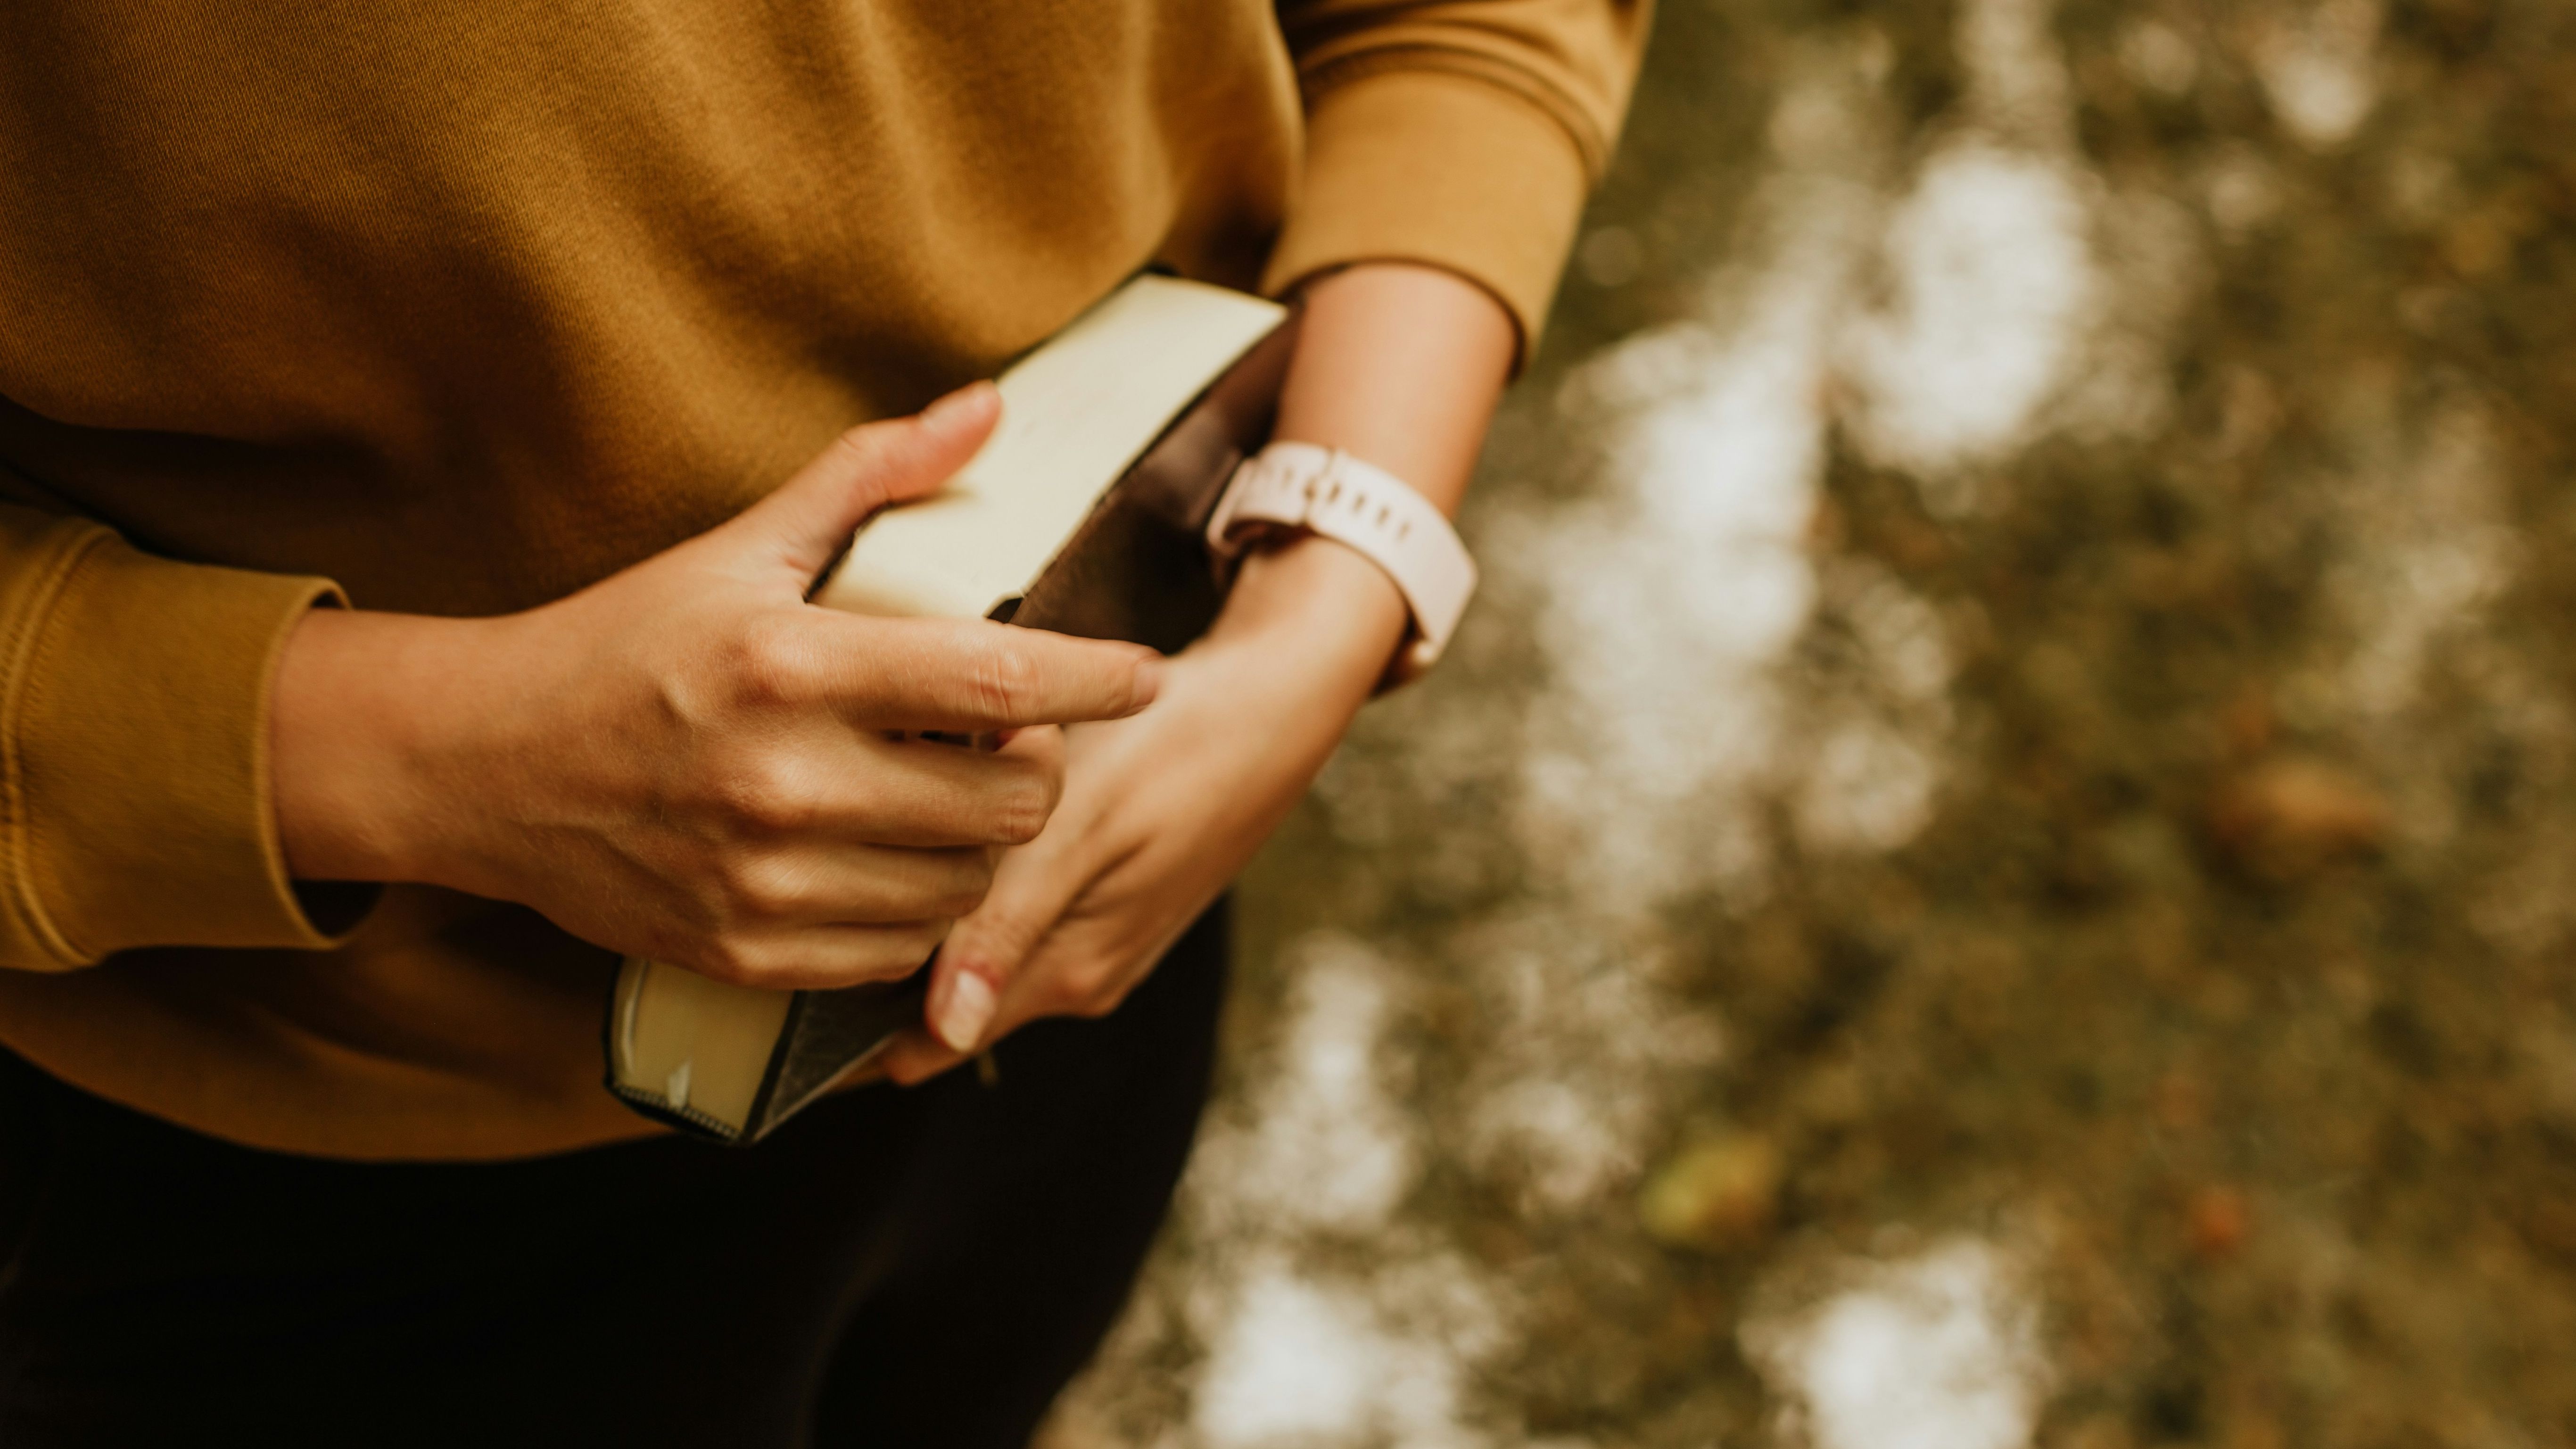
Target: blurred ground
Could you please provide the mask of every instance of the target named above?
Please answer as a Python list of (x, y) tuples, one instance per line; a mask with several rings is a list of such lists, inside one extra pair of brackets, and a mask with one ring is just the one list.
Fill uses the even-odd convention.
[(1058, 1418), (1058, 1449), (1809, 1445), (1822, 1449), (2563, 1445), (2576, 1433), (2576, 394), (2576, 7), (2563, 0), (1670, 1), (1620, 165), (1590, 219), (1548, 343), (1498, 431), (1468, 528), (1490, 581), (1456, 653), (1430, 683), (1377, 707), (1251, 880), (1230, 1074), (1173, 1226), (1128, 1321)]

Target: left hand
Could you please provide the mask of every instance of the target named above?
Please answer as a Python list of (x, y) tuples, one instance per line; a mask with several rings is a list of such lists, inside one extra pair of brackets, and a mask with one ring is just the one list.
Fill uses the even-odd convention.
[[(1068, 727), (1064, 793), (1039, 837), (1004, 854), (982, 906), (958, 922), (934, 961), (924, 1028), (906, 1033), (880, 1059), (887, 1076), (912, 1084), (945, 1070), (1030, 1020), (1049, 1015), (1101, 1016), (1115, 1007), (1235, 875), (1290, 810), (1384, 674), (1409, 619), (1401, 594), (1373, 562), (1337, 543), (1310, 537), (1247, 558), (1213, 630), (1166, 665), (1156, 703), (1131, 719)], [(1403, 263), (1362, 263), (1310, 281), (1301, 290), (1305, 312), (1279, 411), (1277, 436), (1342, 448), (1406, 480), (1437, 506), (1454, 513), (1520, 341), (1514, 322), (1490, 293), (1446, 271)]]
[(1209, 636), (1168, 663), (1156, 704), (1128, 720), (1068, 728), (1065, 794), (1039, 837), (1005, 855), (982, 906), (959, 921), (936, 957), (923, 1027), (900, 1036), (881, 1060), (885, 1074), (907, 1085), (939, 1074), (1033, 1019), (1049, 1016), (1101, 1017), (1116, 1007), (1244, 865), (1295, 804), (1368, 697), (1401, 636), (1406, 616), (1401, 598), (1373, 564), (1336, 544), (1308, 538), (1249, 560), (1224, 617)]

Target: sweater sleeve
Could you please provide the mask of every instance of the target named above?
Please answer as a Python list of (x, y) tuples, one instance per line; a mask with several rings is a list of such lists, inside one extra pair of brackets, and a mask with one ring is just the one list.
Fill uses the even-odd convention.
[(1308, 125), (1305, 168), (1296, 202), (1272, 258), (1264, 287), (1277, 294), (1332, 268), (1366, 260), (1405, 260), (1444, 267), (1479, 283), (1504, 303), (1519, 324), (1524, 359), (1534, 347), (1587, 194), (1606, 166), (1640, 60), (1651, 0), (1279, 0), (1282, 27), (1298, 66)]
[(341, 600), (330, 581), (172, 562), (139, 552), (99, 523), (0, 504), (0, 823), (0, 967), (56, 971), (87, 965), (114, 951), (149, 945), (327, 947), (363, 913), (374, 892), (354, 886), (298, 890), (287, 879), (269, 792), (268, 703), (275, 664), (287, 633), (308, 608)]

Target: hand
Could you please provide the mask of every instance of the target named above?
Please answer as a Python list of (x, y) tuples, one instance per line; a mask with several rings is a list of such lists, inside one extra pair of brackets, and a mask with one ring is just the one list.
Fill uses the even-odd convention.
[(1400, 597), (1373, 564), (1338, 545), (1310, 540), (1248, 562), (1233, 602), (1214, 633), (1170, 662), (1155, 709), (1133, 719), (1069, 727), (1067, 785), (1062, 803), (1037, 840), (1006, 853), (990, 894), (951, 934), (934, 964), (925, 1029), (908, 1032), (880, 1059), (885, 1074), (908, 1084), (938, 1074), (1034, 1018), (1102, 1015), (1116, 1007), (1255, 852), (1304, 791), (1372, 690), (1402, 633), (1406, 616)]
[[(1129, 716), (1153, 699), (1162, 667), (1150, 651), (974, 621), (864, 619), (807, 605), (804, 591), (854, 529), (877, 506), (931, 492), (970, 457), (995, 424), (999, 397), (982, 385), (947, 398), (919, 417), (856, 428), (766, 500), (725, 524), (562, 601), (503, 619), (457, 620), (322, 610), (298, 626), (281, 661), (272, 720), (280, 841), (298, 878), (419, 881), (528, 904), (586, 940), (742, 983), (775, 988), (842, 985), (909, 974), (987, 891), (998, 849), (1038, 837), (1061, 787), (1062, 739), (1054, 724)], [(1019, 731), (995, 752), (908, 738), (907, 731)]]
[[(1172, 661), (1156, 708), (1132, 720), (1070, 727), (1065, 798), (1039, 839), (1007, 853), (983, 906), (959, 923), (935, 961), (924, 1028), (905, 1033), (881, 1059), (886, 1075), (910, 1084), (945, 1070), (1030, 1020), (1049, 1015), (1097, 1016), (1114, 1008), (1253, 854), (1306, 788), (1378, 681), (1401, 638), (1407, 616), (1400, 595), (1373, 563), (1333, 542), (1310, 538), (1248, 560), (1211, 635)], [(1444, 271), (1405, 264), (1360, 264), (1312, 282), (1279, 418), (1278, 436), (1343, 448), (1402, 477), (1440, 506), (1455, 509), (1520, 341), (1513, 321), (1486, 291)]]

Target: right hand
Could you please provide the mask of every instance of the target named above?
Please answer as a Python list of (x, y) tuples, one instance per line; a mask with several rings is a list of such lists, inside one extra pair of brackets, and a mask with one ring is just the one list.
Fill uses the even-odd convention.
[[(914, 417), (855, 428), (774, 494), (729, 522), (558, 602), (504, 618), (466, 620), (318, 609), (295, 629), (280, 665), (273, 714), (273, 769), (282, 848), (297, 879), (418, 881), (526, 904), (590, 942), (770, 989), (837, 986), (908, 975), (985, 893), (999, 848), (1034, 839), (1053, 810), (1062, 779), (1062, 744), (1055, 724), (1126, 717), (1152, 701), (1160, 674), (1153, 651), (976, 621), (859, 618), (805, 603), (810, 582), (873, 509), (933, 491), (974, 454), (998, 418), (998, 394), (979, 384)], [(965, 749), (908, 736), (919, 731), (1013, 732), (1000, 750)]]

